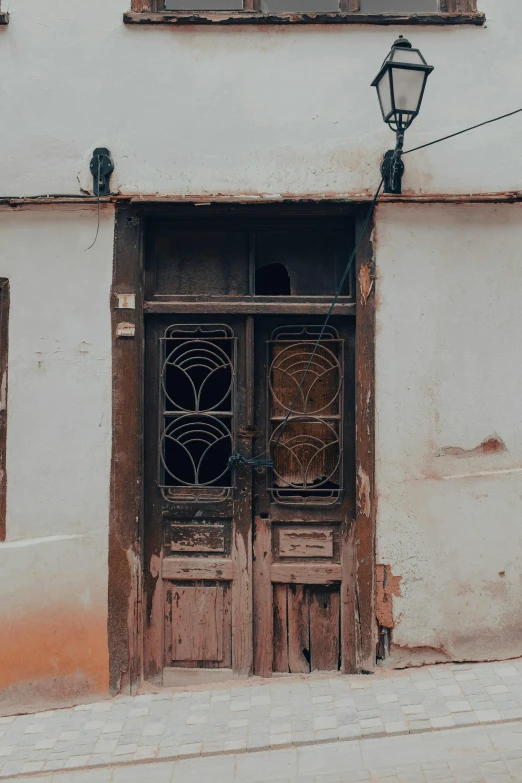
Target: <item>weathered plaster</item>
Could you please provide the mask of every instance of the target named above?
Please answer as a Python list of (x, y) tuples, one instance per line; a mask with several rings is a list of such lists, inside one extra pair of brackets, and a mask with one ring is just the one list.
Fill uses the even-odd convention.
[[(0, 173), (0, 195), (79, 193), (79, 187), (92, 188), (88, 165), (93, 148), (107, 145), (116, 160), (113, 187), (130, 194), (304, 194), (373, 192), (378, 182), (380, 156), (395, 140), (382, 121), (372, 81), (398, 32), (407, 34), (436, 68), (429, 81), (421, 114), (407, 135), (407, 148), (517, 108), (521, 64), (519, 0), (480, 0), (479, 7), (487, 14), (487, 26), (454, 28), (345, 26), (186, 28), (125, 26), (122, 14), (130, 9), (130, 0), (45, 0), (10, 0), (11, 23), (1, 31), (0, 64), (2, 75), (2, 169)], [(422, 193), (494, 192), (521, 189), (522, 157), (516, 154), (522, 119), (518, 116), (407, 157), (404, 189)]]
[[(1, 31), (2, 155), (0, 197), (46, 194), (76, 194), (91, 187), (88, 165), (93, 148), (107, 145), (116, 161), (112, 187), (125, 194), (247, 198), (371, 196), (379, 178), (378, 160), (394, 139), (382, 122), (371, 81), (397, 33), (405, 32), (434, 65), (421, 115), (407, 135), (408, 148), (516, 108), (522, 60), (519, 0), (479, 0), (489, 19), (485, 28), (302, 27), (143, 29), (122, 24), (130, 0), (1, 0), (12, 21)], [(498, 657), (522, 653), (519, 568), (522, 450), (520, 387), (522, 368), (516, 335), (521, 333), (519, 255), (522, 238), (521, 207), (386, 205), (376, 210), (377, 281), (367, 267), (359, 281), (364, 300), (378, 291), (377, 385), (378, 557), (401, 582), (401, 596), (393, 595), (395, 660)], [(9, 704), (35, 705), (107, 692), (107, 551), (111, 431), (111, 338), (109, 308), (114, 225), (113, 206), (102, 205), (99, 239), (88, 252), (96, 230), (96, 206), (0, 209), (0, 274), (11, 280), (9, 382), (7, 543), (0, 545), (0, 628), (0, 665)], [(406, 157), (405, 191), (419, 195), (520, 191), (522, 160), (518, 146), (522, 119), (518, 116)], [(372, 475), (362, 467), (357, 476), (358, 503), (366, 520), (375, 512)], [(136, 578), (135, 554), (122, 548), (121, 561)], [(499, 438), (506, 450), (479, 449), (492, 438)], [(127, 584), (119, 582), (125, 600), (131, 600)]]
[(379, 625), (390, 630), (394, 627), (393, 610), (393, 596), (400, 596), (400, 584), (402, 580), (402, 576), (394, 576), (389, 565), (376, 564), (376, 615)]
[(401, 595), (393, 598), (392, 662), (403, 664), (434, 660), (477, 660), (522, 655), (522, 610), (520, 605), (522, 538), (522, 494), (520, 476), (522, 461), (522, 366), (520, 290), (522, 279), (519, 252), (522, 241), (522, 208), (518, 206), (389, 206), (378, 207), (376, 219), (376, 264), (378, 276), (376, 401), (377, 409), (377, 491), (378, 495), (377, 562), (390, 564), (393, 574), (402, 576)]
[(107, 556), (111, 430), (111, 353), (109, 297), (111, 277), (114, 216), (111, 205), (102, 210), (100, 232), (95, 246), (86, 252), (96, 233), (96, 207), (47, 207), (0, 210), (0, 275), (10, 279), (11, 292), (7, 447), (7, 540), (0, 544), (0, 710), (37, 709), (47, 703), (70, 703), (108, 690), (107, 613)]

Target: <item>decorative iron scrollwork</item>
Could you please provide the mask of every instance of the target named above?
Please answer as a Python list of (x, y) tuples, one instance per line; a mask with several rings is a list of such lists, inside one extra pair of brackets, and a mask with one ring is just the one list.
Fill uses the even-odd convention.
[(170, 326), (161, 340), (161, 376), (160, 471), (159, 484), (166, 500), (208, 502), (227, 499), (231, 492), (233, 471), (229, 462), (235, 446), (235, 382), (236, 340), (230, 327), (223, 325), (187, 325)]
[(338, 502), (342, 491), (343, 345), (335, 329), (328, 327), (323, 334), (320, 344), (316, 345), (321, 326), (295, 326), (276, 329), (268, 344), (268, 398), (269, 402), (268, 441), (267, 448), (275, 464), (269, 489), (274, 501), (286, 504), (329, 504)]

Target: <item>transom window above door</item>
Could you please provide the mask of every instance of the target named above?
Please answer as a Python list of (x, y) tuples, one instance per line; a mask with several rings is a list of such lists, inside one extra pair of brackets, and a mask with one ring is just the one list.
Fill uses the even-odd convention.
[[(146, 282), (146, 300), (159, 302), (175, 298), (181, 303), (207, 298), (213, 300), (277, 302), (284, 298), (299, 302), (329, 304), (339, 286), (354, 244), (355, 222), (348, 214), (282, 218), (275, 215), (263, 217), (237, 217), (231, 209), (231, 214), (195, 221), (188, 213), (186, 218), (154, 219), (147, 224), (146, 233), (147, 252), (150, 262)], [(354, 303), (354, 283), (353, 274), (348, 274), (340, 292), (341, 302)]]

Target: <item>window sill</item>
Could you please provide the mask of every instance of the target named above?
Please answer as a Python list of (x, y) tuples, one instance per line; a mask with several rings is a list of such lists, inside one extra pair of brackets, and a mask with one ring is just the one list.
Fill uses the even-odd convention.
[(9, 22), (9, 13), (5, 12), (0, 12), (0, 25), (7, 25)]
[(298, 24), (338, 24), (361, 25), (425, 25), (436, 26), (459, 25), (483, 25), (485, 21), (485, 13), (396, 14), (324, 13), (319, 12), (270, 14), (264, 14), (254, 11), (235, 11), (225, 12), (177, 11), (152, 13), (138, 12), (128, 12), (124, 14), (124, 23), (142, 25), (258, 25), (273, 24), (277, 25)]

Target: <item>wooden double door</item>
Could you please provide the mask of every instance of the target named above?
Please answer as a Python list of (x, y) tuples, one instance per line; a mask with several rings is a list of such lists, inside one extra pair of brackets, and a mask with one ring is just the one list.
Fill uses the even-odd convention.
[(145, 485), (144, 489), (145, 675), (169, 685), (254, 674), (303, 673), (318, 670), (353, 671), (355, 658), (356, 610), (353, 536), (355, 473), (354, 467), (355, 319), (351, 315), (333, 316), (316, 346), (325, 315), (253, 314), (200, 314), (150, 314), (145, 317)]

